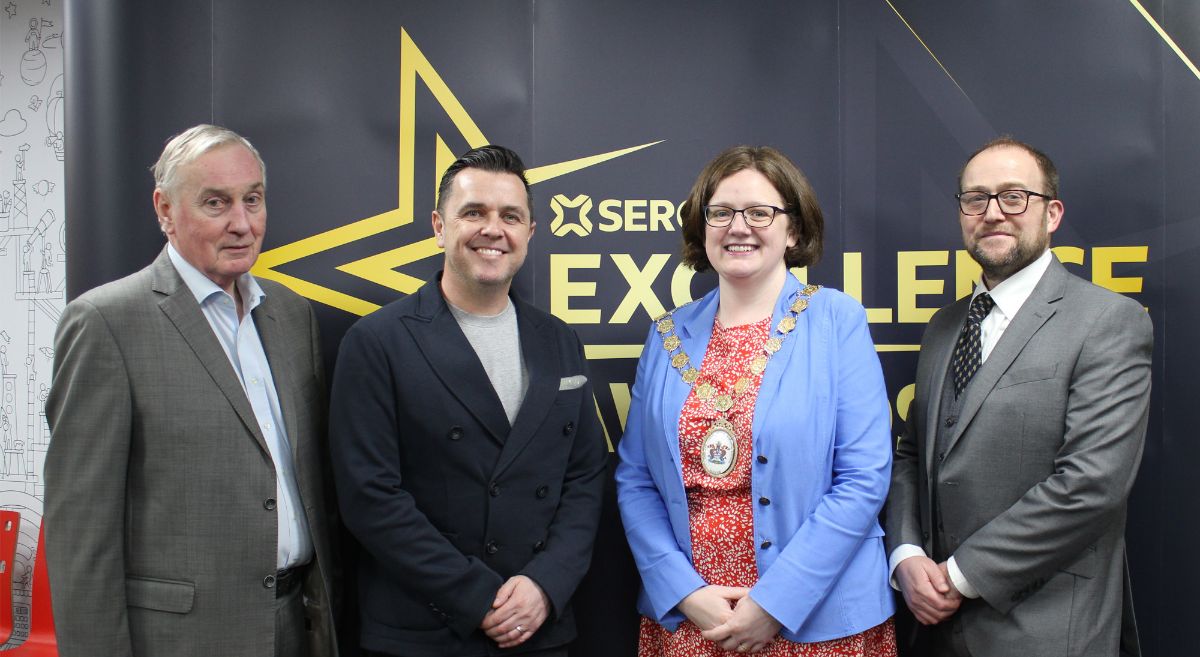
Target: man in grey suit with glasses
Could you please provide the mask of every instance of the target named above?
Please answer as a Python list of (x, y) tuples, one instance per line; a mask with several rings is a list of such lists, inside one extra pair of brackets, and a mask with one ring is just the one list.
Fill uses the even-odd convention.
[(1047, 156), (1028, 145), (1004, 136), (985, 145), (970, 158), (960, 174), (959, 219), (966, 247), (983, 272), (973, 294), (937, 312), (923, 336), (916, 378), (916, 394), (894, 460), (892, 486), (886, 509), (887, 542), (894, 582), (918, 621), (929, 627), (929, 651), (936, 656), (1100, 657), (1139, 653), (1125, 558), (1126, 502), (1141, 460), (1148, 415), (1153, 328), (1143, 308), (1135, 301), (1100, 288), (1067, 272), (1048, 248), (1064, 214), (1055, 167)]
[(53, 385), (45, 408), (53, 432), (46, 460), (45, 545), (59, 651), (63, 657), (192, 656), (322, 657), (336, 653), (330, 609), (331, 552), (328, 532), (333, 503), (323, 486), (325, 395), (316, 321), (308, 302), (278, 284), (255, 279), (249, 272), (259, 254), (266, 223), (266, 183), (264, 162), (249, 141), (224, 128), (201, 124), (170, 140), (155, 167), (154, 208), (168, 243), (151, 266), (86, 293), (67, 305), (56, 335)]

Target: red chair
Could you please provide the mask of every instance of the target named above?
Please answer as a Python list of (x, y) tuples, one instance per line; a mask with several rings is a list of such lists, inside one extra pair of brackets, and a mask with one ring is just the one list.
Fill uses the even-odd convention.
[[(27, 639), (20, 645), (10, 650), (4, 651), (4, 657), (58, 657), (46, 561), (42, 547), (44, 543), (44, 524), (39, 534), (38, 544), (35, 555), (34, 575), (32, 591), (30, 627)], [(7, 592), (8, 598), (7, 605), (0, 598), (0, 622), (7, 613), (8, 622), (8, 632), (11, 633), (11, 566), (2, 585)], [(16, 528), (19, 522), (19, 514), (18, 521), (13, 523), (14, 527), (11, 551), (3, 552), (10, 565), (12, 556), (15, 552)], [(7, 544), (3, 542), (5, 536), (0, 536), (0, 550), (5, 550)], [(3, 522), (3, 515), (0, 515), (0, 529), (6, 526)]]
[(13, 628), (12, 576), (20, 524), (20, 516), (19, 512), (8, 510), (0, 510), (0, 645), (8, 641), (12, 634)]

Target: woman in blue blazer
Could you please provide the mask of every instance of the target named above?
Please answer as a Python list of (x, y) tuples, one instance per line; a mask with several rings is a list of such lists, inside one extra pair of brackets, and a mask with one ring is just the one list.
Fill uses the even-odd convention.
[(887, 493), (891, 462), (889, 412), (881, 369), (860, 303), (833, 289), (802, 285), (787, 269), (815, 263), (822, 248), (823, 216), (807, 179), (785, 156), (770, 147), (736, 147), (719, 154), (698, 177), (684, 210), (684, 261), (699, 271), (715, 269), (720, 284), (707, 295), (662, 317), (651, 327), (639, 364), (616, 474), (621, 518), (642, 579), (639, 657), (717, 655), (729, 651), (775, 655), (895, 655), (892, 605), (878, 515)]

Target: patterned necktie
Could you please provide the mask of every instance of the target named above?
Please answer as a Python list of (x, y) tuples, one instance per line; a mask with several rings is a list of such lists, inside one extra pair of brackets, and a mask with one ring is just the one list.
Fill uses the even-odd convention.
[(954, 350), (952, 362), (955, 392), (955, 397), (959, 397), (981, 365), (981, 336), (980, 324), (994, 306), (994, 300), (986, 293), (980, 293), (971, 302), (966, 322), (961, 332)]

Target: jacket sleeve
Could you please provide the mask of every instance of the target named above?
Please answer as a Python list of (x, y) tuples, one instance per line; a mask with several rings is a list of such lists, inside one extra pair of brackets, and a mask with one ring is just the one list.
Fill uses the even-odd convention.
[[(653, 448), (665, 441), (661, 433), (662, 419), (647, 398), (660, 399), (659, 395), (651, 395), (647, 388), (657, 383), (650, 374), (665, 356), (652, 325), (639, 362), (626, 426), (618, 448), (620, 460), (616, 472), (619, 509), (629, 544), (656, 621), (665, 626), (677, 624), (684, 617), (674, 608), (689, 594), (706, 585), (675, 537), (661, 485), (673, 485), (655, 479), (654, 474), (676, 473), (676, 466), (662, 450)], [(685, 500), (680, 499), (675, 502), (686, 504)]]
[(1055, 570), (1072, 562), (1115, 523), (1123, 521), (1126, 501), (1135, 480), (1143, 449), (1149, 409), (1153, 334), (1149, 318), (1139, 305), (1126, 298), (1110, 305), (1089, 327), (1069, 382), (1063, 440), (1054, 461), (1052, 474), (1032, 487), (1009, 508), (973, 533), (954, 551), (954, 559), (968, 581), (993, 608), (1005, 613), (1026, 595), (1041, 586)]
[(791, 632), (798, 632), (815, 607), (824, 599), (866, 537), (876, 528), (878, 516), (887, 494), (891, 467), (890, 417), (882, 371), (868, 329), (864, 310), (857, 303), (839, 305), (833, 316), (833, 387), (835, 410), (832, 463), (832, 485), (750, 592), (752, 598)]
[(589, 566), (600, 516), (607, 465), (607, 447), (597, 415), (590, 375), (587, 369), (582, 345), (572, 332), (571, 339), (577, 351), (578, 370), (590, 377), (583, 389), (579, 415), (575, 422), (576, 427), (561, 490), (561, 496), (545, 541), (546, 549), (536, 555), (520, 572), (534, 580), (552, 602), (554, 618), (559, 618)]
[(395, 575), (449, 617), (448, 626), (463, 638), (478, 629), (504, 579), (477, 558), (462, 554), (442, 535), (417, 506), (413, 497), (402, 486), (400, 446), (402, 429), (396, 421), (397, 394), (386, 347), (377, 334), (359, 324), (351, 328), (342, 341), (334, 373), (330, 410), (330, 444), (334, 476), (343, 521), (362, 547)]
[(56, 332), (53, 380), (45, 408), (52, 435), (45, 462), (45, 544), (38, 547), (46, 551), (59, 654), (65, 657), (98, 655), (125, 656), (132, 655), (125, 591), (125, 537), (126, 477), (132, 437), (132, 400), (127, 369), (111, 329), (99, 310), (86, 301), (76, 301), (66, 308)]

